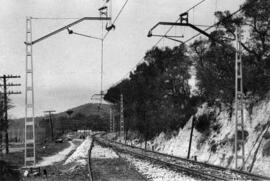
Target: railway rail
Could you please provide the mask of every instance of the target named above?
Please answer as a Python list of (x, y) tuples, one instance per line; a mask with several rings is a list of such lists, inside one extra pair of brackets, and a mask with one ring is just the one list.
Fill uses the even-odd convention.
[(115, 150), (119, 152), (126, 153), (138, 158), (148, 160), (170, 168), (177, 171), (184, 172), (202, 179), (213, 180), (270, 180), (270, 177), (266, 177), (261, 175), (258, 175), (243, 171), (223, 167), (187, 159), (170, 155), (140, 148), (106, 139), (100, 136), (95, 136), (95, 141), (104, 146), (110, 147)]

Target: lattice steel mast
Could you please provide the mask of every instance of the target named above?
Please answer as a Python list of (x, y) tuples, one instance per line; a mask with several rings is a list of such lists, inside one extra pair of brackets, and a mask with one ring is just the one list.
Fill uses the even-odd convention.
[(26, 22), (26, 44), (25, 42), (26, 48), (26, 63), (25, 94), (25, 166), (32, 165), (36, 165), (35, 138), (35, 130), (34, 101), (34, 96), (33, 75), (33, 57), (32, 52), (33, 54), (32, 39), (32, 26), (31, 17), (27, 17)]
[(35, 122), (34, 99), (34, 93), (33, 70), (33, 45), (46, 39), (54, 35), (63, 31), (67, 30), (68, 28), (87, 20), (103, 21), (107, 21), (112, 19), (109, 17), (85, 17), (75, 21), (44, 36), (33, 41), (32, 38), (32, 26), (31, 17), (27, 17), (26, 20), (26, 39), (25, 43), (26, 47), (26, 66), (25, 89), (25, 167), (31, 166), (35, 166), (36, 162), (35, 141)]
[(121, 94), (120, 97), (120, 136), (126, 137), (125, 136), (125, 132), (124, 117), (124, 113), (123, 98), (123, 94)]
[[(235, 72), (235, 148), (234, 152), (235, 156), (235, 168), (237, 169), (241, 168), (240, 169), (244, 168), (244, 164), (245, 156), (244, 158), (245, 151), (244, 146), (245, 142), (244, 137), (244, 123), (243, 102), (243, 82), (242, 71), (241, 44), (241, 30), (239, 26), (237, 26), (236, 29), (236, 51)], [(206, 31), (202, 30), (194, 25), (189, 23), (188, 13), (186, 12), (182, 14), (181, 13), (180, 18), (179, 17), (180, 22), (159, 22), (154, 26), (152, 27), (148, 33), (147, 37), (156, 36), (152, 32), (154, 29), (161, 25), (178, 26), (187, 26), (193, 29), (206, 36), (213, 41), (214, 41), (225, 47), (226, 45), (224, 42), (213, 37), (208, 33)], [(241, 167), (238, 166), (238, 159), (242, 160), (242, 162)], [(240, 146), (241, 154), (238, 154), (238, 149), (240, 143)], [(172, 40), (180, 42), (177, 40), (170, 38)], [(167, 38), (170, 36), (165, 36), (163, 37)]]
[[(245, 165), (245, 151), (244, 146), (245, 142), (244, 133), (244, 110), (243, 105), (244, 107), (243, 100), (243, 86), (242, 65), (242, 60), (241, 39), (241, 29), (240, 27), (236, 27), (236, 54), (235, 59), (236, 57), (235, 64), (235, 149), (235, 169), (240, 168), (244, 169)], [(238, 160), (242, 161), (240, 166)], [(240, 148), (240, 153), (239, 155), (238, 148)]]

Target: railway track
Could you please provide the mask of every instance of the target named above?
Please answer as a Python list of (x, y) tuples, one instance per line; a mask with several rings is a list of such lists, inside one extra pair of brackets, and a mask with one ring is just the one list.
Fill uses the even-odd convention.
[(115, 150), (119, 152), (126, 153), (139, 158), (148, 160), (170, 168), (174, 170), (184, 172), (191, 175), (201, 178), (209, 180), (270, 180), (270, 178), (263, 176), (254, 174), (247, 172), (223, 167), (195, 161), (158, 152), (147, 150), (133, 146), (127, 145), (117, 142), (105, 139), (101, 137), (95, 137), (95, 140), (100, 144), (104, 146), (110, 147)]

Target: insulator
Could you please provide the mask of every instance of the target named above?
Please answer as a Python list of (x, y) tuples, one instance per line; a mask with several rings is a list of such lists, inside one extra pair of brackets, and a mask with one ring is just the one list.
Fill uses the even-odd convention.
[(106, 6), (104, 6), (98, 9), (100, 11), (107, 10), (109, 8)]
[(147, 37), (151, 37), (152, 36), (152, 32), (150, 31), (149, 30)]
[(68, 27), (67, 29), (69, 34), (73, 34), (73, 30), (70, 30)]
[(114, 24), (113, 24), (109, 26), (106, 24), (106, 30), (109, 31), (116, 28)]

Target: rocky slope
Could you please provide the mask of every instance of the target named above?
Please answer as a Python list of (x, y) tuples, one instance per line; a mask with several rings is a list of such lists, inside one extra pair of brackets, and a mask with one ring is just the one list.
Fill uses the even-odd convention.
[[(199, 132), (197, 129), (194, 129), (191, 151), (191, 157), (196, 156), (198, 161), (207, 162), (212, 164), (219, 165), (226, 167), (234, 168), (234, 144), (235, 122), (235, 115), (233, 111), (231, 120), (227, 110), (222, 110), (219, 108), (211, 108), (204, 104), (198, 110), (196, 116), (197, 118), (203, 115), (207, 115), (214, 113), (216, 118), (215, 121), (211, 121), (208, 130)], [(246, 141), (245, 146), (246, 170), (250, 170), (254, 173), (270, 176), (269, 169), (270, 171), (270, 131), (269, 127), (270, 117), (270, 99), (269, 99), (258, 102), (255, 106), (254, 104), (252, 111), (247, 109), (244, 110), (245, 132)], [(153, 146), (155, 150), (166, 153), (183, 157), (187, 157), (192, 119), (192, 117), (182, 130), (181, 128), (178, 133), (169, 137), (163, 133), (162, 133), (153, 140), (149, 142), (149, 146)]]

